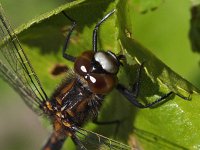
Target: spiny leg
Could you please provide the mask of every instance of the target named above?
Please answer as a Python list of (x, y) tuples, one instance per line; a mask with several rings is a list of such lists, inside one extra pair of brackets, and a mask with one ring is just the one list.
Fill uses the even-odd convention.
[[(133, 86), (132, 90), (127, 89), (126, 87), (121, 84), (118, 84), (116, 87), (117, 90), (125, 97), (134, 105), (137, 107), (142, 108), (146, 108), (151, 107), (159, 103), (164, 101), (170, 96), (175, 93), (171, 91), (169, 93), (165, 94), (155, 101), (151, 103), (145, 105), (137, 101), (137, 98), (139, 93), (141, 77), (141, 72), (143, 68), (144, 63), (143, 62), (137, 72), (136, 81)], [(188, 98), (190, 97), (184, 97), (178, 94), (176, 95), (186, 100), (190, 99)]]
[(66, 37), (65, 43), (63, 47), (62, 54), (63, 52), (63, 57), (68, 60), (72, 62), (74, 62), (76, 58), (77, 57), (72, 56), (68, 54), (67, 54), (66, 50), (67, 51), (68, 46), (71, 35), (73, 31), (76, 26), (76, 22), (71, 18), (63, 11), (62, 12), (66, 18), (67, 18), (73, 23)]
[(113, 10), (110, 12), (99, 21), (96, 25), (93, 31), (93, 42), (92, 40), (93, 50), (95, 52), (97, 52), (97, 33), (100, 25), (110, 16), (116, 11), (114, 10)]
[(66, 139), (66, 137), (61, 137), (63, 138), (59, 137), (58, 136), (54, 131), (50, 136), (48, 140), (44, 146), (43, 146), (42, 150), (61, 150), (64, 143)]

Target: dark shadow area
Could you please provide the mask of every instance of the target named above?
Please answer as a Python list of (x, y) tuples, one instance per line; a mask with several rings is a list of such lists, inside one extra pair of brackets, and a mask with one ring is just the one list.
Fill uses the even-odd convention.
[[(70, 28), (72, 24), (61, 12), (60, 14), (51, 17), (51, 18), (47, 19), (42, 22), (31, 27), (27, 30), (20, 34), (20, 40), (24, 43), (31, 47), (39, 47), (40, 50), (42, 54), (47, 54), (51, 53), (56, 54), (60, 48), (64, 46), (65, 40), (66, 35)], [(74, 32), (71, 37), (69, 44), (69, 49), (80, 47), (80, 44), (81, 44), (83, 51), (85, 48), (90, 49), (92, 48), (92, 40), (91, 41), (87, 41), (85, 42), (86, 39), (81, 39), (85, 33), (83, 33), (83, 29), (87, 27), (91, 29), (90, 38), (88, 39), (92, 39), (92, 32), (94, 26), (99, 20), (103, 18), (105, 12), (110, 3), (114, 1), (113, 0), (109, 0), (107, 1), (103, 1), (105, 2), (99, 1), (93, 2), (87, 1), (79, 5), (64, 11), (72, 18), (76, 21), (77, 25)], [(68, 53), (77, 55), (77, 51), (73, 49)], [(78, 42), (83, 40), (83, 43)], [(87, 9), (90, 8), (92, 9)], [(89, 43), (90, 45), (87, 44)]]
[(190, 12), (191, 13), (190, 26), (189, 36), (190, 42), (192, 49), (193, 52), (195, 52), (199, 53), (200, 51), (200, 43), (199, 38), (200, 40), (199, 36), (200, 38), (200, 29), (199, 25), (200, 23), (199, 21), (200, 17), (199, 12), (200, 14), (200, 5), (195, 5), (197, 6), (192, 6)]

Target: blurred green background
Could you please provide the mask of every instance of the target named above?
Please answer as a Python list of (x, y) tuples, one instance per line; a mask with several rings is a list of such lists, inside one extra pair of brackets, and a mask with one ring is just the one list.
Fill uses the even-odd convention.
[[(139, 12), (137, 7), (131, 10), (134, 14), (134, 18), (131, 18), (133, 27), (133, 37), (143, 45), (153, 52), (155, 55), (176, 72), (196, 86), (200, 88), (200, 82), (199, 55), (192, 53), (188, 37), (190, 14), (190, 9), (191, 5), (189, 1), (177, 0), (167, 0), (159, 5), (158, 9), (142, 14)], [(36, 150), (40, 148), (49, 134), (49, 130), (42, 126), (37, 116), (28, 109), (20, 98), (7, 84), (0, 80), (0, 149), (5, 150)], [(8, 0), (1, 0), (1, 2), (11, 23), (16, 27), (21, 24), (26, 22), (33, 18), (58, 6), (67, 1), (65, 0), (45, 0), (41, 1), (37, 0), (20, 0), (16, 1)]]

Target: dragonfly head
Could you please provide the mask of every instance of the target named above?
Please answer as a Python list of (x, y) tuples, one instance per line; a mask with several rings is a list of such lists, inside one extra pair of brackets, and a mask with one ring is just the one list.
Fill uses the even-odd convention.
[(95, 52), (91, 51), (85, 51), (78, 57), (77, 58), (75, 62), (74, 67), (75, 72), (86, 80), (91, 91), (95, 93), (102, 94), (110, 92), (113, 89), (117, 82), (117, 74), (119, 70), (121, 64), (120, 60), (122, 55), (118, 56), (116, 55), (110, 51), (104, 52), (106, 51), (99, 51)]

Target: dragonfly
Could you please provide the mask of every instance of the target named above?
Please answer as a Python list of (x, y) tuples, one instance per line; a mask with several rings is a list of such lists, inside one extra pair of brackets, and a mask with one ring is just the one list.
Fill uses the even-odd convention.
[[(143, 104), (137, 101), (140, 85), (142, 68), (144, 68), (144, 63), (142, 63), (138, 69), (136, 77), (136, 81), (133, 85), (132, 89), (128, 89), (122, 84), (118, 82), (117, 74), (121, 66), (123, 66), (124, 55), (116, 54), (110, 51), (100, 51), (97, 47), (97, 36), (100, 25), (110, 17), (117, 10), (113, 10), (103, 17), (96, 25), (93, 31), (92, 50), (88, 51), (85, 51), (77, 57), (71, 55), (67, 53), (68, 46), (71, 35), (76, 26), (76, 22), (63, 11), (64, 16), (72, 22), (72, 25), (66, 37), (62, 52), (63, 58), (74, 63), (74, 68), (68, 71), (68, 75), (50, 97), (46, 93), (37, 75), (21, 45), (8, 20), (1, 5), (0, 6), (0, 50), (4, 59), (0, 60), (0, 77), (4, 79), (22, 98), (29, 108), (39, 115), (42, 114), (50, 120), (53, 126), (53, 131), (46, 143), (42, 148), (42, 150), (61, 150), (66, 139), (70, 137), (77, 147), (78, 149), (85, 150), (99, 149), (124, 150), (130, 150), (135, 148), (124, 144), (88, 130), (83, 129), (82, 126), (89, 120), (93, 120), (97, 118), (99, 109), (100, 109), (104, 100), (105, 96), (115, 88), (129, 101), (138, 108), (146, 108), (151, 107), (165, 100), (175, 92), (171, 91), (165, 94), (153, 102), (147, 104)], [(112, 123), (112, 121), (106, 123)]]

